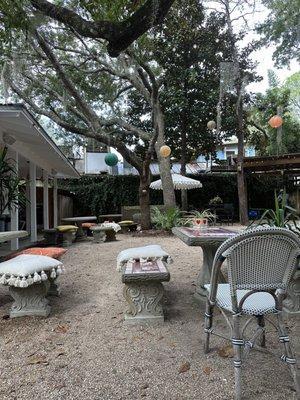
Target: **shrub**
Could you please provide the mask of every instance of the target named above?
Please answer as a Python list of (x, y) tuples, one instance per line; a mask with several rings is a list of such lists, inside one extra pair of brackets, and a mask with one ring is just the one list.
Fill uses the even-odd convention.
[(161, 229), (168, 231), (171, 231), (172, 228), (176, 226), (182, 225), (181, 213), (179, 209), (177, 207), (175, 208), (170, 208), (166, 211), (162, 211), (157, 208), (154, 208), (151, 213), (151, 220), (153, 224), (156, 228)]

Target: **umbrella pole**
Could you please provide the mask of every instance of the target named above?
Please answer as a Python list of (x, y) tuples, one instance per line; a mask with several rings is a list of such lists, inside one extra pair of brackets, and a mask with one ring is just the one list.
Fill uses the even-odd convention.
[(187, 190), (183, 190), (185, 189), (181, 190), (181, 203), (182, 207), (181, 207), (183, 211), (187, 211), (188, 209), (188, 197)]

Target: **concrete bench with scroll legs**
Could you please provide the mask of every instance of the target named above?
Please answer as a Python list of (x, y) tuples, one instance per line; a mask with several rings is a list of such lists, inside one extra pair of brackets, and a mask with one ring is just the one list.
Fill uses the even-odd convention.
[(51, 309), (48, 299), (46, 299), (50, 285), (50, 280), (56, 279), (63, 271), (63, 266), (61, 262), (53, 258), (45, 256), (39, 255), (22, 254), (0, 264), (0, 284), (9, 286), (10, 293), (14, 300), (10, 312), (10, 318), (25, 316), (48, 316)]
[[(68, 250), (60, 247), (32, 247), (30, 248), (24, 249), (17, 252), (15, 252), (6, 257), (6, 260), (16, 257), (23, 254), (37, 255), (41, 255), (50, 257), (59, 260), (67, 251)], [(47, 295), (52, 296), (60, 296), (60, 289), (59, 285), (57, 281), (58, 275), (56, 275), (53, 279), (50, 275), (49, 277), (49, 281), (50, 285)]]
[(170, 280), (170, 274), (165, 263), (161, 260), (129, 260), (123, 269), (122, 274), (122, 282), (125, 284), (123, 293), (128, 305), (128, 310), (125, 316), (125, 324), (148, 323), (164, 322), (164, 315), (162, 301), (164, 294), (164, 287), (162, 283)]

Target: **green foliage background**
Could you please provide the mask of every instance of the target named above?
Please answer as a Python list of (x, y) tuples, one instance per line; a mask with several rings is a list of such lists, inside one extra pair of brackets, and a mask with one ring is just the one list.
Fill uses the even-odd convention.
[[(62, 189), (67, 190), (73, 195), (74, 201), (74, 211), (76, 215), (96, 215), (110, 213), (120, 213), (122, 205), (138, 205), (138, 194), (139, 178), (136, 176), (117, 176), (103, 175), (98, 177), (86, 176), (78, 180), (61, 180), (59, 185)], [(188, 191), (188, 199), (190, 207), (197, 209), (209, 208), (208, 204), (210, 199), (218, 195), (221, 197), (224, 203), (233, 203), (236, 211), (236, 215), (238, 215), (238, 201), (236, 181), (236, 176), (227, 174), (221, 176), (204, 175), (192, 176), (192, 178), (201, 180), (203, 188)], [(266, 175), (263, 177), (252, 176), (248, 176), (249, 207), (258, 208), (272, 208), (274, 201), (274, 189), (279, 189), (286, 185), (288, 191), (291, 189), (286, 181), (285, 183), (281, 177), (273, 177)], [(163, 204), (162, 191), (151, 190), (150, 197), (150, 201), (152, 205)], [(176, 191), (176, 196), (177, 204), (180, 205), (180, 191)]]

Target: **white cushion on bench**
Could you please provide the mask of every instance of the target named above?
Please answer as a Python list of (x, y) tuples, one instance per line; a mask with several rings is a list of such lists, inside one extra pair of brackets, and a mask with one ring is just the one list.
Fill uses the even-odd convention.
[(13, 258), (0, 264), (0, 283), (18, 287), (26, 287), (34, 283), (37, 283), (48, 279), (48, 278), (44, 271), (51, 271), (51, 278), (54, 278), (62, 272), (62, 262), (47, 256), (24, 254)]
[(138, 260), (142, 258), (149, 260), (153, 260), (160, 259), (171, 264), (172, 260), (171, 256), (158, 245), (149, 245), (147, 246), (138, 247), (134, 248), (131, 248), (121, 251), (117, 257), (117, 270), (121, 270), (122, 266), (123, 266), (131, 259), (136, 259)]

